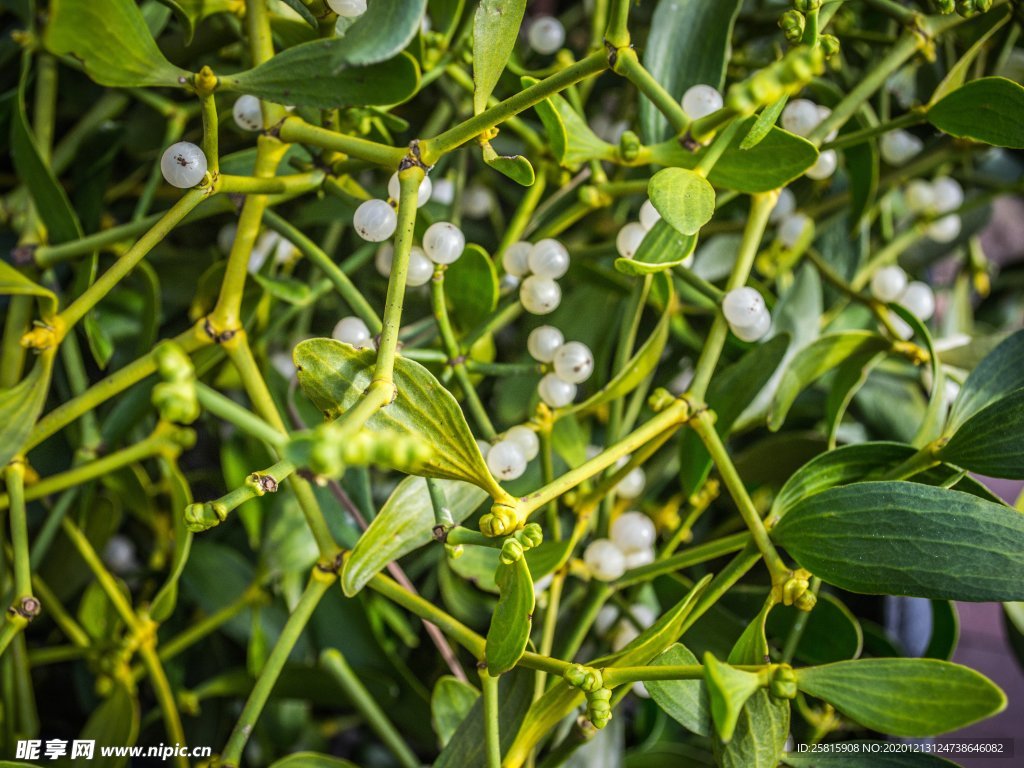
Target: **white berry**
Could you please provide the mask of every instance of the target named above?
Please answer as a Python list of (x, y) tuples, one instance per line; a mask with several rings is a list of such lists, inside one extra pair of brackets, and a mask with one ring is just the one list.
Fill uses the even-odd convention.
[(520, 300), (525, 310), (533, 315), (544, 315), (553, 312), (559, 305), (561, 301), (561, 289), (554, 280), (531, 275), (524, 280), (520, 288)]
[(772, 211), (769, 218), (771, 223), (778, 223), (795, 212), (796, 208), (796, 199), (794, 193), (788, 188), (783, 188), (780, 192), (775, 206)]
[(423, 249), (430, 260), (437, 264), (450, 264), (455, 262), (462, 254), (465, 247), (465, 237), (461, 229), (448, 222), (436, 222), (425, 231), (422, 243)]
[(922, 140), (916, 136), (904, 130), (896, 130), (883, 135), (879, 142), (880, 153), (884, 161), (889, 165), (902, 166), (922, 151), (924, 145)]
[(642, 224), (635, 222), (631, 222), (622, 227), (619, 231), (616, 238), (616, 247), (619, 254), (622, 258), (632, 259), (640, 247), (647, 233), (647, 229)]
[(127, 537), (116, 533), (107, 542), (103, 549), (102, 559), (115, 574), (125, 574), (135, 570), (138, 566), (136, 555), (136, 549), (134, 543)]
[(766, 311), (759, 316), (754, 324), (750, 326), (740, 327), (731, 327), (732, 332), (742, 341), (749, 342), (754, 342), (763, 338), (770, 330), (772, 321), (771, 314)]
[(593, 625), (595, 630), (599, 635), (603, 635), (614, 626), (619, 617), (620, 612), (617, 606), (610, 604), (605, 604), (600, 609)]
[(377, 251), (375, 255), (375, 265), (376, 269), (380, 275), (386, 278), (390, 276), (393, 261), (394, 249), (393, 245), (389, 243), (384, 243)]
[(532, 461), (539, 454), (539, 439), (536, 432), (528, 427), (523, 425), (519, 425), (511, 428), (504, 434), (504, 440), (512, 442), (519, 446), (525, 456), (527, 461)]
[(649, 547), (624, 554), (625, 555), (627, 569), (637, 568), (654, 562), (655, 558), (655, 553), (653, 547)]
[(639, 222), (645, 230), (650, 231), (657, 223), (661, 219), (661, 215), (650, 200), (646, 200), (641, 207), (639, 211)]
[(624, 552), (628, 553), (652, 547), (656, 539), (656, 532), (655, 525), (647, 515), (636, 511), (630, 511), (620, 515), (612, 524), (610, 531), (611, 540)]
[(538, 385), (538, 394), (543, 402), (552, 408), (559, 408), (567, 406), (575, 399), (577, 388), (575, 384), (563, 380), (553, 373), (547, 373), (540, 381)]
[(934, 187), (929, 182), (919, 179), (915, 179), (908, 184), (904, 194), (906, 205), (911, 212), (920, 214), (934, 210), (936, 199)]
[(232, 112), (234, 121), (238, 127), (243, 130), (253, 132), (262, 130), (264, 126), (260, 102), (257, 97), (250, 95), (243, 95), (235, 101)]
[(681, 101), (683, 109), (693, 121), (711, 114), (722, 108), (724, 104), (723, 97), (716, 88), (705, 84), (698, 84), (689, 88), (684, 94)]
[(526, 470), (527, 460), (522, 450), (518, 444), (507, 440), (502, 440), (492, 446), (486, 457), (487, 465), (494, 477), (500, 480), (513, 480), (521, 476)]
[(541, 278), (556, 279), (561, 277), (569, 270), (570, 258), (567, 249), (557, 240), (549, 238), (540, 241), (533, 245), (528, 255), (528, 263), (529, 271)]
[(906, 273), (900, 267), (893, 265), (884, 267), (876, 271), (872, 277), (870, 286), (872, 295), (880, 301), (887, 303), (899, 300), (907, 286), (908, 280)]
[(553, 359), (554, 372), (560, 379), (575, 384), (581, 383), (589, 379), (593, 372), (594, 366), (594, 357), (588, 346), (577, 340), (564, 344), (556, 350)]
[(554, 359), (554, 354), (564, 343), (564, 336), (560, 330), (552, 326), (546, 325), (535, 328), (529, 335), (527, 341), (527, 348), (531, 357), (538, 362), (549, 363)]
[(765, 302), (762, 296), (756, 289), (749, 287), (740, 287), (727, 293), (722, 302), (722, 310), (725, 318), (731, 327), (736, 328), (753, 327), (767, 310)]
[(779, 226), (777, 235), (780, 242), (785, 248), (793, 248), (798, 242), (810, 223), (810, 219), (807, 215), (800, 213), (796, 213), (784, 218)]
[(817, 160), (813, 166), (806, 171), (806, 175), (813, 180), (823, 180), (829, 178), (835, 173), (838, 163), (838, 158), (836, 150), (827, 150), (820, 153)]
[(356, 232), (362, 239), (372, 242), (381, 242), (390, 238), (394, 233), (397, 227), (397, 214), (390, 204), (383, 200), (373, 199), (361, 203), (354, 213), (353, 220), (353, 226)]
[[(818, 114), (818, 126), (832, 115), (832, 110), (824, 105), (817, 105), (816, 107)], [(838, 135), (838, 128), (832, 130), (824, 139), (825, 143), (834, 141)]]
[(237, 232), (237, 225), (233, 222), (224, 225), (217, 234), (217, 244), (219, 249), (225, 256), (230, 254)]
[(963, 188), (956, 180), (949, 177), (938, 177), (932, 183), (932, 188), (934, 195), (934, 205), (937, 213), (948, 213), (960, 208), (964, 200)]
[(596, 539), (589, 544), (584, 552), (584, 561), (590, 571), (592, 577), (601, 581), (612, 581), (622, 576), (626, 569), (625, 558), (621, 550), (609, 539)]
[(424, 285), (432, 279), (434, 270), (434, 265), (421, 248), (414, 246), (410, 250), (409, 263), (407, 277), (407, 286), (414, 287)]
[(549, 16), (542, 16), (535, 19), (530, 25), (527, 37), (531, 48), (540, 55), (548, 55), (556, 53), (564, 44), (566, 33), (563, 24), (556, 18)]
[(953, 241), (959, 236), (962, 226), (961, 218), (956, 214), (947, 214), (929, 224), (927, 230), (928, 237), (937, 242), (942, 243), (948, 243)]
[(350, 316), (342, 319), (335, 326), (332, 332), (332, 337), (336, 340), (350, 345), (359, 350), (370, 346), (371, 333), (364, 321), (358, 317)]
[(474, 184), (464, 188), (462, 199), (462, 205), (463, 211), (467, 217), (474, 219), (481, 219), (488, 216), (492, 207), (493, 199), (489, 190), (483, 186), (478, 184)]
[(454, 199), (454, 185), (452, 181), (446, 178), (441, 178), (432, 184), (432, 192), (430, 198), (432, 201), (446, 206), (451, 204)]
[(930, 286), (923, 282), (915, 281), (909, 284), (900, 299), (900, 303), (917, 318), (923, 322), (931, 318), (935, 311), (935, 298), (934, 293)]
[(611, 639), (611, 647), (614, 653), (620, 651), (628, 645), (639, 636), (640, 632), (630, 621), (620, 621), (613, 632)]
[(345, 18), (354, 18), (362, 15), (367, 9), (367, 0), (327, 0), (327, 6), (339, 16)]
[[(431, 199), (432, 193), (432, 183), (429, 177), (425, 176), (418, 187), (417, 202), (417, 209), (423, 206)], [(390, 198), (397, 203), (400, 197), (401, 183), (397, 172), (390, 177), (388, 184), (388, 193)]]
[(481, 439), (477, 439), (476, 442), (482, 456), (486, 460), (491, 448), (491, 444), (486, 441)]
[(626, 499), (635, 499), (641, 496), (645, 487), (646, 481), (646, 476), (644, 470), (640, 467), (636, 467), (629, 472), (615, 487), (615, 493), (619, 496)]
[(529, 243), (525, 241), (519, 241), (509, 246), (504, 252), (502, 256), (502, 265), (507, 274), (517, 277), (522, 277), (528, 274), (530, 270), (528, 259), (533, 246)]
[(178, 142), (167, 148), (161, 157), (161, 171), (166, 181), (173, 186), (181, 189), (194, 187), (202, 181), (207, 171), (207, 159), (202, 149), (198, 146), (189, 142)]
[(808, 136), (821, 121), (820, 113), (816, 104), (806, 99), (796, 99), (789, 102), (784, 109), (781, 116), (781, 122), (784, 129), (799, 136)]

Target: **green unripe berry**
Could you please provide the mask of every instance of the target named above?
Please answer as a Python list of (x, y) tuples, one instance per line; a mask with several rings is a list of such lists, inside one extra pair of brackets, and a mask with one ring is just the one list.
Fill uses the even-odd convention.
[(523, 529), (515, 534), (516, 537), (521, 544), (524, 550), (528, 550), (538, 546), (543, 542), (543, 532), (541, 526), (535, 523), (526, 524)]
[(793, 44), (800, 42), (804, 33), (806, 21), (805, 15), (796, 10), (789, 10), (782, 14), (779, 20), (778, 25), (783, 32), (786, 39)]
[(619, 153), (623, 160), (630, 162), (636, 159), (642, 145), (639, 138), (636, 133), (630, 130), (625, 130), (620, 138)]
[(826, 59), (829, 60), (836, 56), (840, 51), (840, 42), (838, 38), (833, 35), (826, 34), (819, 37), (819, 43)]

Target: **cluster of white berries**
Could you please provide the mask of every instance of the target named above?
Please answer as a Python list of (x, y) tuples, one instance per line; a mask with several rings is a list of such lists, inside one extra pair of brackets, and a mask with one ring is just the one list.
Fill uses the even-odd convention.
[(720, 92), (711, 85), (703, 84), (698, 84), (687, 89), (681, 100), (681, 106), (691, 120), (696, 120), (716, 112), (724, 106), (724, 99)]
[(194, 187), (200, 183), (206, 175), (208, 167), (207, 159), (202, 149), (194, 143), (181, 141), (171, 145), (164, 152), (161, 158), (161, 171), (164, 178), (168, 183), (175, 187), (184, 189)]
[[(781, 122), (784, 129), (800, 136), (809, 136), (814, 129), (831, 115), (831, 110), (827, 107), (815, 103), (807, 99), (795, 99), (787, 104), (781, 115)], [(838, 156), (836, 150), (827, 150), (820, 153), (817, 161), (805, 174), (810, 178), (816, 180), (823, 180), (829, 178), (835, 173), (838, 163)], [(824, 138), (826, 142), (834, 140), (838, 132), (834, 131)]]
[(941, 243), (951, 242), (959, 236), (962, 224), (960, 216), (954, 212), (964, 203), (964, 192), (962, 186), (952, 177), (939, 177), (930, 182), (922, 179), (911, 180), (904, 193), (905, 202), (909, 211), (915, 214), (935, 218), (928, 224), (927, 233), (932, 240)]
[(796, 211), (796, 197), (789, 188), (783, 188), (780, 192), (775, 206), (770, 214), (769, 221), (777, 226), (777, 237), (780, 243), (786, 248), (793, 248), (799, 241), (812, 221), (807, 215)]
[(516, 479), (523, 475), (529, 462), (536, 458), (539, 452), (539, 440), (534, 430), (524, 425), (518, 425), (506, 431), (503, 437), (489, 446), (485, 443), (480, 444), (481, 452), (483, 453), (489, 469), (495, 478), (503, 481)]
[(367, 0), (326, 0), (328, 7), (340, 17), (349, 19), (358, 17), (365, 13), (367, 9)]
[(631, 511), (621, 514), (612, 524), (609, 538), (594, 539), (585, 549), (583, 559), (593, 578), (602, 581), (612, 581), (622, 576), (626, 570), (651, 563), (654, 559), (654, 545), (657, 535), (654, 523), (643, 512)]
[[(450, 265), (460, 258), (465, 248), (465, 236), (461, 229), (449, 222), (434, 222), (425, 232), (421, 246), (413, 245), (410, 250), (406, 281), (407, 288), (421, 286), (430, 281), (434, 273), (435, 265)], [(379, 273), (384, 277), (390, 277), (393, 263), (394, 249), (390, 243), (385, 243), (379, 248), (375, 257), (375, 265)]]
[(535, 52), (541, 55), (552, 55), (562, 48), (566, 37), (566, 31), (564, 26), (557, 18), (550, 16), (538, 16), (530, 23), (527, 35), (529, 45)]
[[(925, 322), (933, 316), (936, 308), (936, 302), (934, 292), (928, 284), (920, 281), (909, 281), (907, 274), (898, 266), (892, 265), (878, 269), (872, 276), (870, 287), (873, 296), (881, 302), (889, 303), (896, 302), (900, 304), (921, 321)], [(891, 320), (902, 338), (909, 338), (913, 332), (909, 325), (898, 316), (892, 315)]]
[(901, 166), (908, 162), (921, 152), (924, 146), (923, 141), (916, 136), (904, 130), (895, 130), (887, 133), (882, 136), (879, 143), (880, 154), (887, 164), (895, 166)]
[(520, 301), (524, 309), (531, 314), (544, 315), (551, 313), (559, 306), (562, 296), (561, 290), (556, 280), (567, 273), (570, 263), (570, 257), (567, 249), (557, 240), (548, 237), (534, 244), (524, 241), (515, 242), (507, 248), (502, 256), (502, 265), (507, 273), (517, 279), (522, 279), (519, 295)]
[(762, 296), (756, 289), (749, 287), (741, 287), (727, 292), (722, 302), (722, 312), (732, 332), (743, 341), (752, 342), (763, 338), (770, 330), (772, 319)]
[(538, 385), (538, 393), (542, 401), (552, 408), (564, 407), (573, 401), (577, 391), (577, 385), (589, 379), (594, 369), (594, 357), (589, 347), (581, 342), (575, 341), (565, 342), (563, 334), (556, 327), (544, 325), (534, 329), (528, 337), (527, 346), (529, 354), (537, 361), (551, 366), (551, 370), (544, 375)]
[[(356, 232), (361, 238), (370, 242), (382, 242), (392, 237), (397, 227), (397, 214), (395, 209), (400, 193), (400, 182), (396, 171), (389, 180), (388, 191), (390, 201), (375, 199), (364, 201), (356, 210), (353, 217), (353, 226)], [(421, 207), (429, 201), (432, 193), (432, 183), (426, 175), (418, 187), (417, 208)]]

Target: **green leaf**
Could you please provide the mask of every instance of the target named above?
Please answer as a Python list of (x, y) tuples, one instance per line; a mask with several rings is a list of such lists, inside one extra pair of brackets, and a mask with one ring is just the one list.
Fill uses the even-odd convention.
[[(723, 439), (727, 437), (737, 420), (767, 384), (783, 360), (791, 338), (786, 334), (775, 336), (764, 343), (755, 346), (738, 361), (713, 378), (707, 394), (707, 404), (716, 414), (715, 429)], [(699, 490), (707, 478), (712, 465), (710, 455), (700, 438), (691, 430), (685, 430), (680, 439), (680, 476), (683, 490), (689, 495)]]
[(474, 15), (473, 36), (473, 70), (474, 88), (473, 101), (475, 114), (485, 110), (491, 95), (513, 52), (525, 12), (526, 0), (481, 0)]
[(884, 351), (878, 353), (852, 356), (838, 366), (833, 377), (826, 403), (826, 422), (830, 448), (835, 448), (838, 438), (838, 432), (845, 414), (856, 394), (866, 381), (871, 372), (885, 357)]
[(769, 414), (769, 428), (774, 431), (780, 429), (791, 406), (801, 392), (819, 378), (852, 357), (862, 355), (873, 355), (890, 347), (888, 340), (878, 334), (866, 331), (845, 331), (820, 337), (799, 351), (789, 363), (776, 391)]
[[(537, 103), (534, 107), (544, 126), (548, 137), (552, 153), (563, 167), (574, 169), (591, 160), (598, 159), (612, 159), (617, 157), (617, 148), (599, 138), (591, 129), (586, 121), (572, 106), (567, 99), (557, 94)], [(521, 81), (524, 88), (539, 82), (535, 78), (523, 77)]]
[(931, 600), (932, 611), (931, 632), (928, 645), (923, 654), (924, 657), (945, 660), (951, 660), (958, 644), (960, 629), (959, 617), (955, 602), (942, 600)]
[[(499, 678), (499, 720), (498, 727), (502, 752), (506, 751), (518, 732), (533, 698), (535, 675), (531, 670), (517, 669)], [(469, 713), (433, 764), (434, 768), (463, 768), (486, 765), (485, 741), (482, 737), (485, 728), (482, 700), (478, 699), (473, 705)], [(567, 686), (559, 686), (571, 693)]]
[[(316, 18), (306, 5), (300, 0), (282, 0), (286, 5), (294, 11), (316, 32), (319, 28), (318, 23)], [(207, 0), (191, 0), (191, 2), (197, 2), (201, 5), (205, 5)], [(370, 12), (368, 7), (367, 12)]]
[(697, 172), (681, 168), (666, 168), (656, 173), (650, 180), (648, 187), (648, 198), (661, 215), (662, 219), (684, 235), (694, 235), (711, 219), (715, 211), (715, 192), (709, 181)]
[(790, 704), (788, 700), (777, 700), (763, 689), (755, 692), (747, 701), (739, 715), (733, 737), (726, 745), (716, 740), (712, 743), (717, 764), (723, 768), (777, 768), (790, 732)]
[(732, 648), (727, 659), (727, 663), (736, 665), (745, 664), (763, 664), (769, 655), (769, 651), (766, 636), (766, 621), (774, 605), (771, 599), (766, 599), (761, 609), (749, 623)]
[[(691, 732), (707, 737), (711, 731), (711, 717), (704, 682), (700, 680), (666, 680), (664, 681), (648, 681), (643, 683), (653, 699), (663, 711)], [(694, 665), (699, 663), (697, 657), (683, 645), (677, 643), (672, 645), (651, 662), (651, 666), (673, 666)]]
[[(617, 399), (635, 389), (657, 367), (668, 338), (671, 316), (671, 305), (674, 301), (670, 299), (655, 329), (624, 367), (600, 390), (583, 402), (558, 411), (558, 416), (586, 412), (606, 402)], [(660, 277), (667, 285), (669, 277), (662, 273), (655, 277)]]
[[(35, 205), (35, 210), (46, 226), (49, 243), (56, 244), (82, 238), (82, 229), (73, 207), (64, 189), (53, 174), (48, 163), (43, 160), (28, 121), (25, 108), (29, 75), (32, 58), (27, 50), (22, 57), (22, 68), (18, 86), (13, 102), (14, 106), (10, 127), (10, 147), (11, 159), (19, 178), (25, 185)], [(6, 271), (12, 269), (4, 263), (4, 273), (0, 273), (0, 280), (4, 279)]]
[(748, 150), (754, 148), (767, 137), (779, 118), (788, 101), (788, 97), (784, 96), (762, 110), (742, 141), (739, 149)]
[(617, 258), (614, 263), (615, 269), (622, 273), (633, 276), (640, 276), (669, 270), (680, 265), (693, 254), (697, 244), (697, 235), (684, 235), (664, 220), (659, 220), (644, 238), (633, 259)]
[[(346, 558), (341, 575), (342, 590), (348, 596), (354, 596), (378, 573), (388, 564), (431, 542), (433, 538), (434, 513), (425, 478), (407, 477), (401, 481)], [(473, 485), (455, 481), (438, 481), (444, 492), (447, 507), (455, 522), (461, 523), (487, 498), (487, 494)]]
[[(721, 90), (725, 82), (726, 66), (731, 54), (732, 30), (742, 4), (741, 0), (660, 0), (655, 8), (643, 57), (643, 64), (650, 74), (678, 101), (689, 87), (698, 84), (707, 84)], [(670, 139), (671, 131), (668, 122), (649, 100), (642, 98), (639, 105), (641, 131), (647, 144)]]
[(377, 64), (391, 59), (405, 49), (419, 31), (422, 18), (426, 10), (426, 0), (387, 0), (387, 2), (371, 2), (367, 4), (367, 10), (346, 29), (343, 36), (333, 40), (334, 45), (331, 71), (338, 75), (344, 68)]
[(327, 109), (350, 106), (391, 105), (405, 101), (418, 90), (420, 78), (419, 65), (405, 52), (388, 61), (372, 65), (348, 67), (332, 74), (338, 39), (326, 39), (300, 44), (281, 52), (257, 67), (235, 75), (221, 77), (220, 82), (222, 90), (246, 93), (280, 104)]
[(1020, 363), (1024, 358), (1024, 329), (1007, 337), (980, 361), (965, 381), (950, 412), (946, 432), (951, 435), (962, 425), (983, 409), (1018, 389), (1024, 388), (1024, 367)]
[(529, 160), (522, 155), (499, 155), (493, 148), (489, 142), (484, 142), (482, 148), (482, 157), (486, 164), (522, 186), (532, 186), (535, 180), (535, 172)]
[[(395, 401), (370, 417), (366, 423), (368, 429), (385, 434), (400, 434), (433, 446), (434, 454), (424, 465), (422, 474), (427, 477), (469, 481), (497, 497), (505, 494), (491, 475), (456, 400), (422, 365), (400, 357), (395, 361), (394, 381), (398, 391)], [(376, 353), (372, 350), (359, 350), (335, 340), (322, 338), (304, 341), (295, 348), (293, 355), (300, 385), (307, 396), (327, 418), (336, 418), (353, 406), (372, 382)]]
[(499, 297), (499, 282), (493, 261), (483, 248), (475, 244), (467, 244), (461, 258), (447, 267), (444, 274), (445, 290), (453, 321), (458, 328), (465, 330), (474, 328), (482, 324), (496, 308)]
[(440, 678), (434, 687), (431, 697), (431, 717), (433, 727), (442, 748), (447, 744), (460, 725), (466, 718), (480, 695), (480, 691), (473, 686), (454, 677), (446, 675)]
[(135, 0), (105, 0), (102, 4), (89, 0), (52, 0), (49, 7), (50, 14), (43, 38), (45, 47), (56, 55), (73, 57), (82, 63), (88, 76), (99, 84), (114, 87), (164, 86), (180, 87), (182, 78), (190, 79), (190, 73), (170, 63), (160, 51)]
[(323, 754), (312, 752), (297, 752), (272, 763), (271, 768), (358, 768), (355, 764), (343, 759)]
[(828, 702), (845, 715), (864, 726), (891, 735), (907, 737), (926, 737), (948, 732), (981, 720), (1002, 710), (1006, 704), (1005, 695), (996, 685), (976, 671), (953, 663), (930, 659), (895, 659), (880, 658), (849, 661), (796, 670), (800, 689), (806, 693)]
[[(758, 194), (782, 187), (803, 175), (817, 161), (818, 151), (810, 142), (776, 127), (772, 128), (764, 139), (751, 149), (743, 150), (740, 145), (757, 118), (752, 116), (739, 125), (735, 137), (709, 174), (708, 179), (716, 188), (733, 190), (745, 194)], [(662, 165), (694, 169), (707, 149), (693, 152), (683, 147), (675, 139), (650, 147), (651, 162)]]
[(48, 289), (32, 281), (16, 269), (5, 262), (0, 261), (0, 296), (7, 295), (17, 295), (34, 296), (39, 299), (40, 313), (44, 319), (51, 319), (57, 312), (57, 299), (54, 293)]
[[(794, 657), (809, 664), (822, 664), (853, 659), (860, 655), (863, 645), (863, 632), (858, 620), (840, 600), (830, 593), (825, 592), (818, 594), (818, 599), (813, 611), (806, 615), (805, 623)], [(779, 605), (772, 612), (767, 621), (767, 629), (770, 635), (783, 640), (788, 637), (798, 617), (805, 615), (795, 607)]]
[(523, 655), (530, 636), (535, 600), (533, 580), (525, 558), (521, 558), (509, 565), (499, 564), (495, 578), (500, 594), (486, 638), (485, 657), (489, 675), (500, 675), (512, 669)]
[[(140, 720), (139, 705), (134, 695), (130, 693), (124, 684), (115, 682), (111, 693), (92, 713), (82, 730), (79, 739), (94, 741), (101, 745), (134, 746), (138, 737)], [(123, 768), (128, 762), (128, 756), (120, 757), (110, 757), (104, 763), (110, 768)], [(85, 768), (94, 764), (92, 760), (81, 756), (71, 762), (72, 767)]]
[[(229, 0), (158, 0), (170, 9), (184, 28), (184, 45), (190, 45), (196, 28), (201, 21), (218, 13), (233, 12), (236, 6)], [(301, 15), (313, 29), (317, 29), (316, 20), (305, 6), (298, 0), (282, 0), (289, 6)]]
[(953, 91), (929, 108), (927, 114), (928, 119), (931, 124), (948, 135), (997, 146), (1011, 148), (1024, 148), (1024, 126), (1018, 117), (1024, 113), (1024, 88), (1011, 80), (1000, 77), (987, 77), (972, 81)]
[(52, 370), (55, 350), (51, 349), (40, 354), (27, 376), (14, 387), (0, 391), (0, 466), (5, 466), (21, 449), (32, 430), (46, 402)]
[(709, 698), (711, 714), (717, 733), (723, 742), (729, 742), (734, 734), (739, 714), (747, 700), (761, 687), (761, 680), (758, 674), (737, 669), (716, 659), (712, 653), (708, 652), (704, 656), (704, 667), (705, 683)]
[(798, 563), (827, 582), (849, 591), (870, 594), (903, 595), (972, 601), (1024, 599), (1024, 514), (966, 493), (907, 482), (865, 482), (828, 489), (797, 503), (771, 531), (772, 538), (782, 545)]
[(971, 66), (977, 58), (986, 48), (990, 39), (1010, 18), (1009, 8), (1001, 8), (985, 14), (979, 23), (983, 25), (984, 30), (968, 50), (961, 55), (932, 94), (931, 103), (936, 103), (963, 85)]
[(939, 458), (968, 470), (992, 477), (1016, 479), (1024, 479), (1024, 387), (1005, 397), (990, 404), (972, 416), (960, 426), (950, 440), (937, 454)]

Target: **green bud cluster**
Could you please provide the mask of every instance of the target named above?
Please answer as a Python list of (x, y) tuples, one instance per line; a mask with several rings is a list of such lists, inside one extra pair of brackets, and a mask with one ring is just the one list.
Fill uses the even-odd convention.
[(986, 12), (992, 8), (993, 0), (957, 0), (956, 5), (956, 10), (959, 15), (968, 18), (977, 14)]
[(779, 699), (795, 699), (798, 692), (797, 676), (793, 669), (787, 664), (780, 664), (773, 669), (771, 678), (768, 688), (770, 695)]
[(804, 33), (806, 22), (806, 18), (801, 12), (794, 10), (787, 10), (780, 18), (778, 24), (786, 39), (791, 43), (795, 44), (800, 42)]
[(326, 423), (303, 435), (293, 439), (286, 449), (286, 455), (292, 460), (307, 467), (314, 473), (327, 477), (340, 477), (347, 466), (383, 465), (405, 472), (413, 473), (421, 469), (433, 454), (431, 447), (423, 442), (403, 435), (365, 431), (350, 435), (343, 427), (333, 423)]
[(782, 586), (782, 601), (784, 605), (793, 606), (803, 611), (811, 611), (816, 603), (816, 595), (809, 589), (810, 573), (803, 569), (797, 569), (792, 575)]
[(752, 114), (762, 107), (773, 103), (784, 96), (797, 93), (816, 76), (824, 71), (825, 52), (819, 47), (800, 46), (792, 49), (779, 61), (755, 74), (746, 80), (732, 86), (727, 93), (725, 107), (741, 115)]
[(600, 669), (589, 667), (579, 664), (574, 664), (562, 674), (564, 678), (570, 685), (587, 693), (592, 693), (604, 688), (603, 677)]
[(611, 705), (610, 701), (611, 697), (611, 690), (608, 688), (602, 688), (586, 695), (587, 705), (587, 716), (596, 729), (600, 729), (604, 728), (612, 718)]
[(188, 530), (194, 533), (201, 533), (218, 525), (226, 519), (229, 511), (225, 504), (218, 502), (191, 503), (185, 508), (184, 515), (185, 523)]
[(186, 424), (194, 422), (201, 413), (195, 383), (195, 370), (189, 357), (177, 344), (167, 341), (157, 346), (153, 352), (158, 374), (163, 381), (154, 386), (151, 397), (152, 403), (165, 421)]

